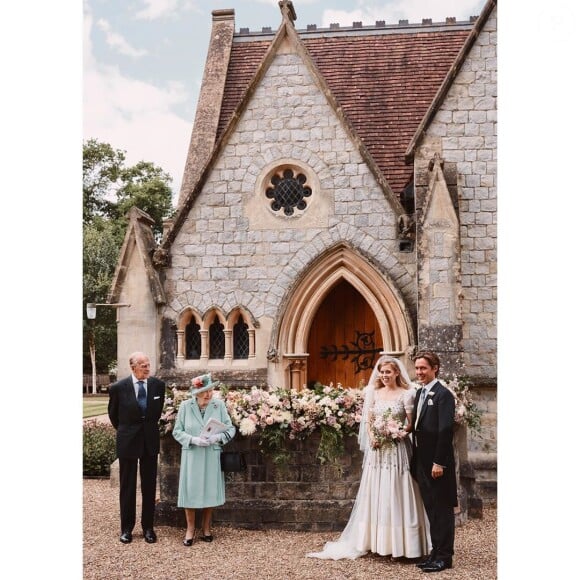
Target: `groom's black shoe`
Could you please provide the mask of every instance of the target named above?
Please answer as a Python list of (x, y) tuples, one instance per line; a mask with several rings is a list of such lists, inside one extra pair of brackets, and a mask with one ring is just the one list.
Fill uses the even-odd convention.
[(421, 568), (423, 572), (438, 572), (452, 567), (452, 559), (448, 559), (444, 560), (440, 559), (435, 559), (429, 564)]
[(430, 554), (424, 559), (420, 562), (416, 564), (416, 567), (422, 569), (426, 566), (430, 565), (434, 560), (435, 558), (433, 554)]

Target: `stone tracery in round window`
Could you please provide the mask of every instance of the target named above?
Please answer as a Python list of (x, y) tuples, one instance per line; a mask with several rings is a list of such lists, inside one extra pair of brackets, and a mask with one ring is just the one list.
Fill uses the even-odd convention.
[(295, 214), (295, 209), (303, 211), (307, 208), (307, 204), (306, 199), (312, 195), (312, 188), (307, 183), (307, 177), (301, 172), (287, 167), (282, 173), (278, 172), (274, 173), (270, 180), (271, 186), (267, 187), (266, 192), (266, 197), (272, 200), (270, 206), (273, 211), (277, 212), (283, 210), (285, 216), (291, 216)]

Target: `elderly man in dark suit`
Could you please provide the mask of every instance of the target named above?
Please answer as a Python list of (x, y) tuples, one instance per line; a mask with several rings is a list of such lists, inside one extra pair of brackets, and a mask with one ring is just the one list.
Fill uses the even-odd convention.
[(136, 518), (136, 500), (137, 472), (138, 466), (141, 483), (142, 505), (141, 521), (145, 542), (154, 543), (157, 539), (154, 529), (154, 519), (158, 453), (160, 444), (158, 423), (163, 409), (165, 393), (165, 382), (150, 376), (150, 362), (148, 356), (141, 352), (135, 352), (130, 357), (129, 362), (132, 375), (117, 382), (110, 387), (109, 394), (108, 414), (111, 422), (116, 431), (116, 448), (119, 461), (120, 487), (121, 542), (127, 544), (132, 541), (132, 533)]
[(422, 385), (416, 396), (413, 414), (413, 455), (411, 465), (411, 473), (418, 483), (429, 521), (432, 546), (432, 552), (426, 559), (416, 565), (425, 572), (437, 572), (452, 567), (452, 557), (454, 553), (454, 543), (455, 523), (454, 508), (457, 504), (457, 488), (453, 444), (453, 433), (455, 409), (455, 400), (453, 394), (436, 379), (440, 368), (440, 358), (432, 351), (419, 352), (414, 359), (417, 379)]

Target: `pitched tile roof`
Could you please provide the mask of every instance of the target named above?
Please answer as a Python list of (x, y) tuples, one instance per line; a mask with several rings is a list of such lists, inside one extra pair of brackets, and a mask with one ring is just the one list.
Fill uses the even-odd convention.
[(440, 86), (430, 106), (421, 122), (417, 128), (413, 137), (408, 146), (405, 156), (407, 162), (411, 162), (419, 142), (431, 122), (434, 118), (469, 53), (492, 12), (496, 8), (497, 0), (487, 0), (468, 37), (463, 46), (457, 55), (443, 82)]
[[(342, 29), (311, 34), (305, 31), (297, 31), (316, 65), (354, 128), (375, 160), (395, 194), (400, 195), (412, 175), (412, 167), (405, 164), (405, 152), (446, 75), (467, 38), (473, 24), (464, 23), (460, 26), (444, 25), (381, 30), (356, 29), (356, 35)], [(273, 38), (251, 40), (235, 34), (229, 65), (217, 136), (219, 138), (250, 83)]]

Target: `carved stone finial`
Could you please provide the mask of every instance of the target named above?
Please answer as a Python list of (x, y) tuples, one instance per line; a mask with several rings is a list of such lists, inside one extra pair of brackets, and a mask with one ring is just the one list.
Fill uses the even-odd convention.
[(413, 216), (408, 214), (402, 214), (398, 219), (399, 240), (415, 240), (415, 220)]
[(154, 266), (159, 267), (164, 267), (168, 265), (169, 259), (169, 254), (166, 249), (158, 248), (153, 254), (153, 262)]
[(278, 4), (281, 10), (283, 16), (289, 19), (292, 24), (296, 21), (297, 17), (295, 10), (293, 6), (293, 2), (290, 0), (280, 0)]
[(440, 153), (435, 153), (432, 159), (430, 160), (428, 168), (429, 168), (429, 171), (433, 171), (436, 161), (440, 166), (442, 170), (444, 167), (444, 162), (441, 158), (439, 154)]

